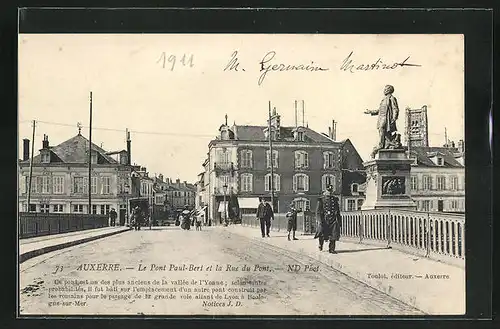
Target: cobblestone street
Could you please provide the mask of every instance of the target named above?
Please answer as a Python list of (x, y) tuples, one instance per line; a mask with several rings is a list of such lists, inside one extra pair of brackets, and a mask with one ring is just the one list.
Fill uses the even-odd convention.
[[(200, 231), (183, 231), (176, 227), (159, 227), (151, 230), (131, 231), (32, 258), (21, 264), (20, 273), (20, 301), (21, 315), (42, 314), (184, 315), (395, 315), (422, 314), (418, 310), (409, 306), (303, 254), (259, 242), (220, 228), (207, 227)], [(301, 271), (292, 271), (295, 265), (300, 265)], [(220, 295), (220, 300), (214, 299), (214, 295)]]

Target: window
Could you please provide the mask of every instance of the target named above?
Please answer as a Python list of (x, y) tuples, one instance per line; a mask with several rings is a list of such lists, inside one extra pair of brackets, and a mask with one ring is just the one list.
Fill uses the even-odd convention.
[(36, 212), (36, 204), (30, 204), (29, 211), (32, 212)]
[(218, 149), (216, 152), (217, 165), (218, 164), (229, 164), (230, 162), (231, 156), (231, 152), (225, 149)]
[(360, 211), (364, 202), (364, 199), (358, 199), (358, 205), (357, 210)]
[(323, 167), (325, 169), (330, 169), (334, 167), (334, 153), (332, 152), (324, 152), (323, 155), (324, 160)]
[(308, 191), (309, 189), (309, 178), (307, 175), (303, 174), (297, 174), (293, 176), (293, 190), (297, 192), (304, 191)]
[(295, 154), (295, 168), (306, 168), (309, 166), (308, 157), (308, 153), (304, 151), (296, 151)]
[(347, 211), (354, 211), (356, 208), (356, 200), (352, 199), (348, 199), (350, 200), (347, 200)]
[(73, 186), (73, 192), (77, 194), (82, 194), (86, 192), (87, 190), (87, 186), (88, 178), (84, 177), (74, 177)]
[(110, 184), (111, 178), (109, 177), (102, 177), (102, 193), (105, 194), (110, 194)]
[(416, 191), (418, 188), (418, 177), (416, 176), (411, 176), (411, 190)]
[(430, 211), (431, 209), (431, 201), (429, 200), (424, 200), (423, 199), (422, 204), (423, 211)]
[(41, 193), (48, 194), (49, 192), (49, 183), (50, 177), (48, 176), (40, 176), (36, 178), (37, 183), (35, 189), (35, 190), (37, 193)]
[(322, 191), (326, 191), (326, 189), (328, 185), (332, 185), (334, 192), (336, 188), (336, 185), (335, 176), (331, 174), (326, 174), (322, 176)]
[(84, 210), (84, 206), (81, 204), (77, 204), (73, 205), (73, 212), (78, 213), (82, 213)]
[(53, 212), (57, 212), (60, 213), (64, 212), (64, 205), (62, 204), (57, 204), (53, 205)]
[(438, 166), (442, 166), (444, 165), (443, 160), (443, 158), (441, 157), (437, 157), (437, 164)]
[(42, 152), (44, 153), (41, 153), (41, 162), (44, 163), (50, 163), (50, 153), (46, 152)]
[(97, 194), (97, 177), (91, 177), (91, 193), (93, 194)]
[(54, 176), (53, 179), (53, 193), (56, 194), (63, 194), (64, 192), (64, 176)]
[(101, 214), (108, 214), (110, 210), (110, 205), (101, 205)]
[[(273, 150), (273, 168), (278, 168), (278, 153), (280, 153), (276, 150)], [(270, 152), (268, 149), (266, 152), (266, 164), (267, 168), (270, 168)]]
[[(230, 181), (230, 177), (227, 175), (222, 175), (218, 181), (219, 186), (222, 190), (223, 186), (227, 186), (229, 190)], [(178, 196), (182, 196), (182, 192), (179, 192), (180, 195)]]
[[(273, 177), (273, 190), (276, 191), (280, 191), (280, 177), (278, 174), (274, 174)], [(271, 191), (271, 174), (267, 174), (265, 177), (265, 191)]]
[(251, 150), (244, 150), (242, 151), (241, 152), (241, 168), (252, 168), (253, 165), (252, 160), (252, 155), (253, 155)]
[(308, 199), (304, 198), (299, 198), (294, 200), (294, 204), (295, 208), (299, 210), (306, 211), (310, 210), (310, 202)]
[(93, 164), (97, 164), (98, 157), (97, 153), (93, 153), (91, 156), (91, 163)]
[(40, 212), (45, 213), (49, 213), (49, 205), (47, 204), (40, 204)]
[(242, 192), (252, 192), (253, 175), (251, 174), (242, 174), (241, 177), (241, 188)]
[(459, 204), (459, 200), (451, 200), (450, 204), (450, 208), (453, 210), (458, 210), (460, 205)]
[(92, 214), (97, 214), (97, 205), (92, 205)]
[(432, 176), (423, 176), (423, 189), (426, 190), (431, 190), (432, 188)]
[(296, 141), (304, 141), (304, 132), (299, 131), (297, 132), (296, 133)]
[(446, 189), (446, 177), (444, 176), (437, 176), (437, 190), (441, 190), (441, 191)]
[(351, 190), (353, 194), (356, 193), (358, 193), (358, 185), (357, 183), (353, 183), (351, 186)]
[(453, 190), (459, 190), (458, 177), (459, 176), (451, 176), (450, 179), (450, 189)]

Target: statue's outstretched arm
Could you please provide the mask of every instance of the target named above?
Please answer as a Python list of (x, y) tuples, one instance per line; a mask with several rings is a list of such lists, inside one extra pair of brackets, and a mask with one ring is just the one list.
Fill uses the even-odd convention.
[(373, 117), (373, 115), (377, 115), (379, 114), (379, 110), (378, 109), (374, 110), (370, 110), (368, 109), (363, 113), (367, 114), (371, 114)]

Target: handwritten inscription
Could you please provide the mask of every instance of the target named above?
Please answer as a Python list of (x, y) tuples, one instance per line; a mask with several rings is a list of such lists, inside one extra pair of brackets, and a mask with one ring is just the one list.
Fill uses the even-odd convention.
[(330, 69), (315, 65), (313, 61), (309, 64), (303, 65), (305, 64), (299, 64), (293, 65), (281, 63), (275, 64), (277, 63), (271, 64), (272, 61), (276, 55), (276, 51), (271, 51), (267, 53), (259, 63), (260, 69), (261, 74), (258, 81), (258, 85), (261, 85), (269, 72), (274, 71), (282, 72), (285, 71), (308, 71), (312, 72), (321, 71), (327, 71)]
[[(167, 63), (171, 64), (170, 65), (170, 71), (174, 71), (175, 68), (178, 62), (178, 58), (176, 55), (172, 54), (167, 54), (166, 52), (162, 52), (158, 60), (156, 61), (163, 67), (161, 68), (166, 68)], [(186, 66), (191, 68), (194, 67), (194, 55), (189, 55), (183, 54), (180, 59), (179, 61), (182, 65), (186, 67)]]
[(351, 51), (349, 55), (343, 60), (339, 70), (354, 73), (360, 71), (366, 71), (389, 70), (393, 70), (399, 67), (406, 67), (404, 66), (413, 67), (419, 67), (422, 65), (416, 64), (408, 63), (410, 56), (401, 62), (388, 63), (384, 63), (380, 57), (372, 63), (358, 64), (353, 61), (353, 51)]

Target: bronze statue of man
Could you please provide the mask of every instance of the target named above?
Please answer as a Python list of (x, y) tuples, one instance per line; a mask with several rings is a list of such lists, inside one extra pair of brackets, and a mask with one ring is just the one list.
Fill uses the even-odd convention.
[(396, 123), (399, 113), (399, 109), (397, 100), (393, 95), (394, 91), (394, 87), (390, 85), (386, 85), (384, 89), (384, 97), (381, 102), (379, 108), (375, 110), (366, 110), (364, 114), (378, 115), (377, 128), (379, 132), (379, 140), (378, 144), (374, 149), (372, 153), (373, 158), (377, 152), (382, 149), (393, 148), (397, 148), (401, 147), (400, 142), (400, 136), (396, 135), (397, 130)]

